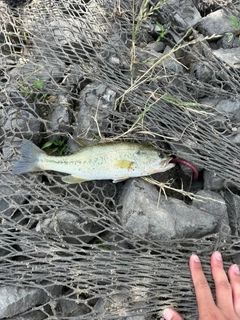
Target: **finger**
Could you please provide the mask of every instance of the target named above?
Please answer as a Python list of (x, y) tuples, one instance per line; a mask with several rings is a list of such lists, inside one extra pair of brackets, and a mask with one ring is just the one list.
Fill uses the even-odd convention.
[(229, 268), (228, 273), (230, 281), (231, 287), (232, 287), (233, 303), (234, 309), (236, 314), (240, 317), (240, 275), (239, 268), (236, 264), (234, 265), (233, 265)]
[(211, 291), (205, 276), (202, 269), (201, 263), (197, 255), (192, 255), (190, 258), (190, 269), (195, 289), (198, 306), (199, 314), (200, 318), (204, 316), (207, 310), (211, 310), (215, 308), (215, 303), (213, 299)]
[(165, 309), (163, 311), (163, 315), (166, 320), (183, 320), (183, 318), (174, 310), (170, 308)]
[(212, 273), (215, 284), (216, 295), (217, 305), (224, 313), (228, 312), (229, 313), (233, 313), (234, 309), (233, 306), (232, 289), (227, 277), (227, 276), (223, 268), (223, 264), (222, 257), (220, 252), (217, 251), (212, 254), (211, 259), (211, 263)]

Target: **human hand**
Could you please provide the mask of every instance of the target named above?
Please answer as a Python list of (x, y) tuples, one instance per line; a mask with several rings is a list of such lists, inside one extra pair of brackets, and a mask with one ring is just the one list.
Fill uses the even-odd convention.
[[(189, 262), (190, 266), (190, 269), (195, 289), (198, 306), (199, 316), (199, 320), (240, 320), (240, 273), (237, 265), (231, 265), (228, 271), (229, 281), (223, 267), (223, 263), (221, 253), (216, 251), (211, 255), (211, 266), (216, 292), (216, 304), (215, 304), (209, 285), (203, 272), (200, 260), (196, 255), (192, 255)], [(184, 320), (175, 310), (169, 308), (163, 311), (164, 318), (167, 320)]]

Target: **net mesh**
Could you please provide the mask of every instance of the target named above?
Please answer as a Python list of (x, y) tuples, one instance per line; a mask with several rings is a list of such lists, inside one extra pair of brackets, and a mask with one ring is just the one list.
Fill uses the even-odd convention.
[[(213, 284), (209, 264), (209, 257), (212, 251), (221, 249), (227, 268), (240, 253), (239, 224), (231, 235), (223, 230), (199, 239), (187, 239), (157, 240), (134, 234), (123, 226), (119, 217), (119, 199), (123, 186), (109, 181), (93, 181), (77, 185), (67, 185), (61, 181), (61, 174), (50, 172), (27, 174), (16, 176), (11, 173), (12, 165), (19, 156), (19, 147), (23, 138), (29, 139), (41, 146), (48, 141), (54, 142), (55, 136), (64, 141), (72, 137), (116, 139), (139, 142), (151, 141), (157, 146), (193, 162), (199, 167), (212, 172), (226, 181), (225, 185), (232, 185), (232, 191), (238, 193), (240, 185), (239, 170), (240, 146), (234, 139), (239, 122), (239, 110), (230, 114), (217, 107), (219, 101), (226, 100), (238, 101), (240, 93), (239, 84), (240, 80), (239, 69), (231, 67), (213, 55), (206, 39), (201, 39), (195, 29), (187, 29), (173, 22), (169, 28), (168, 45), (173, 51), (159, 58), (146, 45), (154, 34), (153, 28), (157, 21), (167, 24), (173, 15), (167, 15), (162, 6), (145, 18), (141, 14), (144, 1), (107, 1), (101, 0), (79, 1), (35, 1), (29, 2), (12, 2), (0, 1), (0, 87), (0, 119), (1, 167), (0, 200), (1, 214), (0, 257), (0, 288), (2, 296), (11, 289), (20, 298), (10, 311), (0, 310), (0, 318), (23, 319), (140, 319), (162, 319), (162, 310), (169, 306), (177, 309), (185, 319), (198, 319), (195, 296), (188, 266), (188, 257), (194, 252), (201, 257), (204, 270), (212, 288)], [(238, 1), (220, 2), (212, 1), (211, 5), (225, 9), (228, 15), (240, 13)], [(205, 66), (205, 72), (199, 76), (198, 65)], [(214, 99), (213, 106), (204, 101), (208, 96)], [(153, 1), (146, 6), (148, 12), (158, 1)], [(173, 14), (179, 8), (172, 4), (164, 4), (171, 7)], [(173, 32), (178, 38), (171, 36)]]

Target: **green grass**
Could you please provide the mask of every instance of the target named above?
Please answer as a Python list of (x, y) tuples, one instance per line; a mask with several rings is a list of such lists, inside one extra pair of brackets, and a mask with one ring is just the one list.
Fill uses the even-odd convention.
[(60, 156), (61, 156), (66, 153), (67, 147), (67, 146), (64, 140), (60, 139), (56, 137), (54, 141), (53, 142), (49, 141), (48, 141), (40, 148), (43, 150), (51, 147), (51, 151), (50, 154), (56, 153)]
[(240, 42), (240, 22), (237, 17), (233, 16), (230, 16), (228, 17), (231, 22), (232, 22), (231, 27), (235, 29), (235, 31), (233, 32), (227, 32), (226, 34), (228, 37), (228, 42), (234, 41), (237, 37)]

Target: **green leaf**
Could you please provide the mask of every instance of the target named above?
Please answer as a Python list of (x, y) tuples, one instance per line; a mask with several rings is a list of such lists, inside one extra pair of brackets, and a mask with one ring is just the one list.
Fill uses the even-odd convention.
[(231, 26), (236, 29), (240, 28), (240, 22), (239, 22), (237, 17), (233, 16), (229, 16), (228, 18), (232, 21), (232, 25)]
[(53, 143), (51, 141), (47, 141), (42, 147), (41, 149), (44, 149), (50, 147)]
[(233, 23), (237, 23), (238, 21), (237, 17), (236, 17), (232, 15), (228, 17)]
[(56, 137), (53, 143), (55, 146), (63, 146), (61, 145), (65, 142), (63, 140), (59, 139)]
[(66, 152), (67, 148), (67, 146), (64, 146), (60, 151), (60, 155), (62, 155)]
[(58, 151), (58, 147), (57, 147), (53, 149), (51, 153), (53, 153), (57, 151)]
[(44, 82), (41, 80), (36, 80), (34, 83), (35, 88), (39, 90), (43, 89), (44, 85)]
[(164, 27), (161, 25), (163, 24), (161, 24), (158, 22), (156, 23), (160, 30), (160, 31), (164, 31)]
[(22, 92), (27, 96), (31, 93), (23, 87), (21, 87)]
[(159, 33), (160, 31), (160, 33), (156, 41), (157, 42), (161, 40), (164, 36), (166, 32), (166, 31), (162, 25), (163, 24), (161, 24), (158, 22), (156, 23), (160, 30)]
[(228, 42), (230, 42), (233, 38), (233, 33), (226, 33), (226, 34), (228, 38)]

